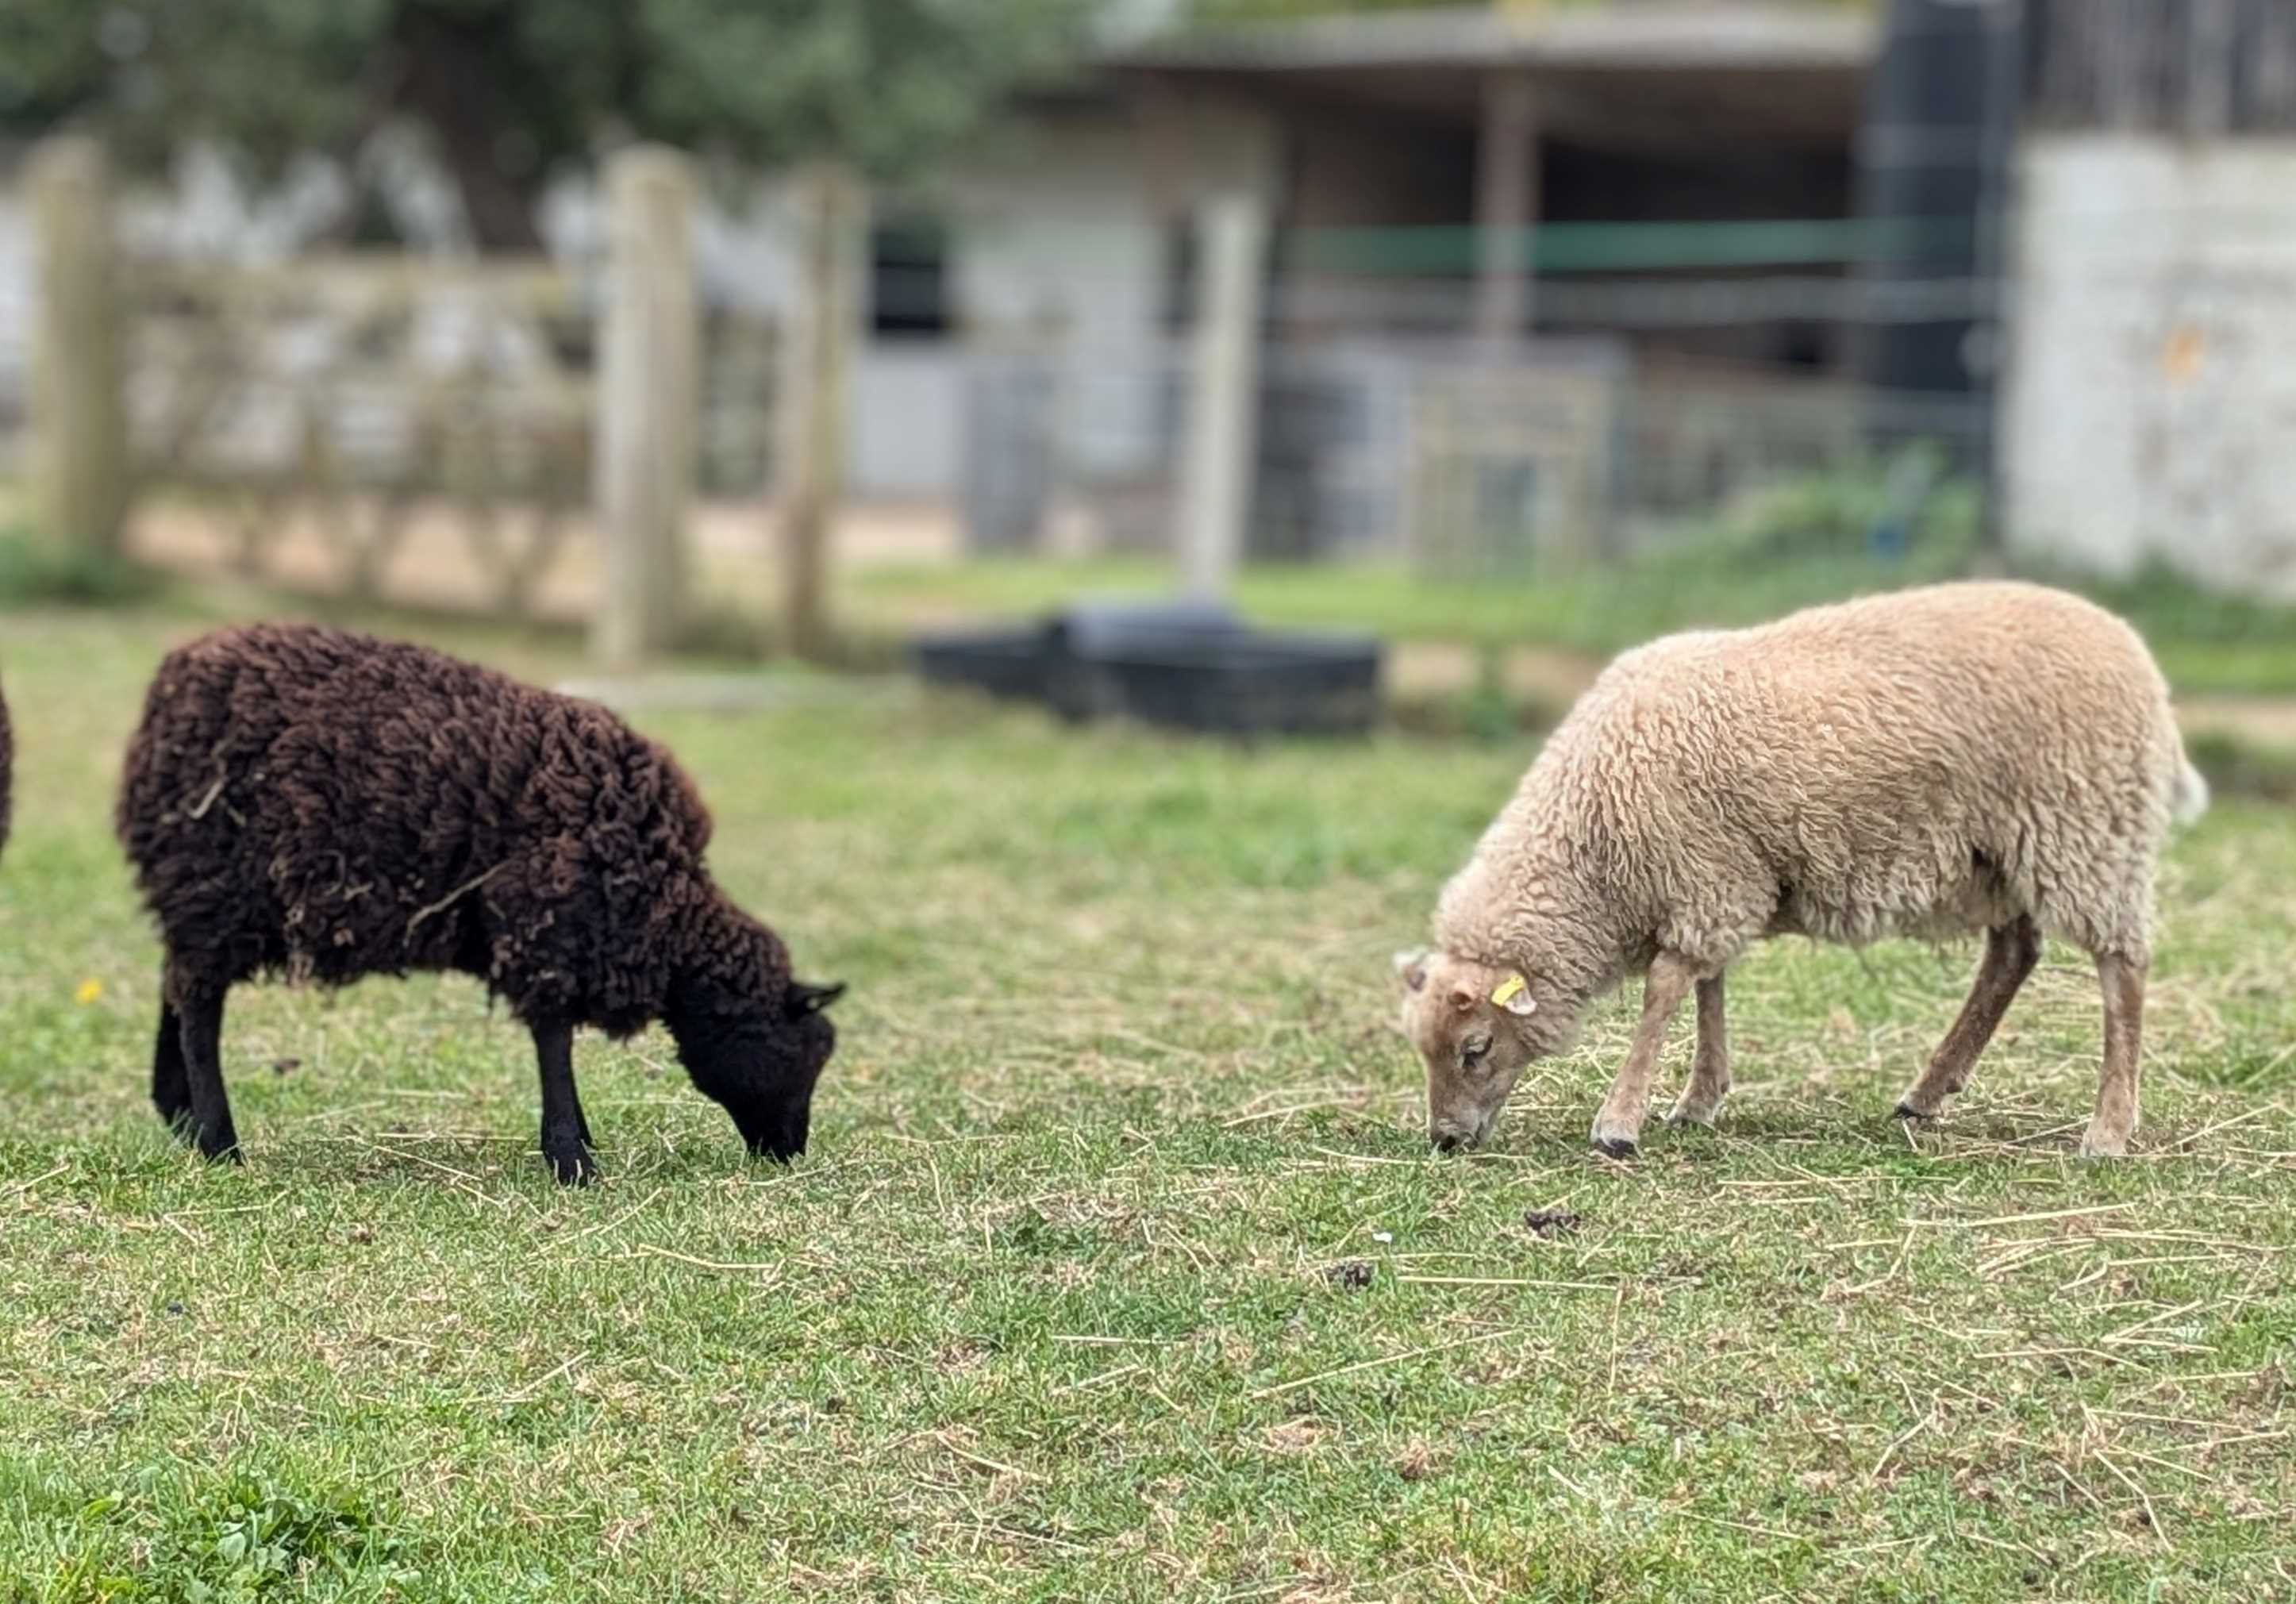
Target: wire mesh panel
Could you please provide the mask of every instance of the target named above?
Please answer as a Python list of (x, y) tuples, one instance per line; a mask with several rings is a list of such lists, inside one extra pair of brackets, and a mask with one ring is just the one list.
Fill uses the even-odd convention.
[(734, 308), (718, 306), (705, 310), (701, 345), (701, 385), (697, 490), (704, 496), (747, 497), (760, 495), (772, 483), (775, 466), (775, 418), (781, 373), (779, 330), (771, 320)]
[(1452, 577), (1477, 577), (1586, 561), (1611, 550), (1616, 514), (1616, 447), (1626, 395), (1619, 365), (1595, 360), (1578, 362), (1432, 364), (1419, 374), (1414, 391), (1407, 451), (1410, 490), (1404, 541), (1412, 560), (1423, 569)]
[(965, 380), (967, 446), (963, 459), (962, 511), (972, 549), (983, 554), (1032, 550), (1038, 542), (1055, 489), (1058, 372), (1052, 362), (1019, 352), (979, 355), (969, 364)]
[(1177, 465), (1185, 357), (1162, 341), (1128, 346), (1064, 347), (1057, 344), (980, 352), (968, 358), (964, 381), (962, 508), (970, 549), (985, 552), (1046, 550), (1076, 556), (1114, 552), (1165, 552), (1168, 547)]
[(1415, 393), (1414, 365), (1408, 352), (1373, 342), (1335, 341), (1317, 346), (1278, 346), (1270, 351), (1261, 391), (1259, 472), (1250, 530), (1251, 555), (1267, 559), (1318, 560), (1382, 554), (1390, 549), (1403, 512), (1411, 466), (1403, 448)]

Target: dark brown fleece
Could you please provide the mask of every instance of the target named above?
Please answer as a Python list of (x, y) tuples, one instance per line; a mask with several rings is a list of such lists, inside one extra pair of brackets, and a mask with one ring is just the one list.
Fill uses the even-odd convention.
[(11, 831), (12, 821), (12, 730), (4, 697), (0, 695), (0, 848), (4, 848)]
[[(171, 653), (160, 666), (127, 756), (116, 827), (167, 944), (167, 1001), (177, 1010), (260, 974), (339, 986), (372, 975), (453, 970), (478, 976), (532, 1027), (591, 1026), (621, 1037), (666, 1018), (699, 1084), (744, 1121), (733, 1058), (825, 1059), (827, 1021), (811, 1019), (781, 941), (722, 896), (702, 863), (711, 824), (693, 785), (669, 754), (596, 705), (537, 689), (433, 651), (315, 626), (266, 625), (217, 632)], [(802, 1070), (807, 1101), (818, 1061)]]

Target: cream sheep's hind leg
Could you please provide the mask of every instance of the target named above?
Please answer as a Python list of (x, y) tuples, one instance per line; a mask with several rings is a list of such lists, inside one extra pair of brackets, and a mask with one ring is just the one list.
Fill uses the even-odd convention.
[(1627, 1058), (1596, 1117), (1591, 1134), (1592, 1144), (1615, 1158), (1630, 1156), (1637, 1150), (1641, 1127), (1647, 1110), (1655, 1068), (1670, 1021), (1697, 980), (1697, 968), (1679, 953), (1663, 952), (1652, 964), (1646, 980), (1643, 1011)]
[(1732, 1084), (1725, 1020), (1724, 977), (1718, 973), (1696, 983), (1697, 1042), (1692, 1076), (1669, 1117), (1669, 1125), (1690, 1124), (1710, 1127)]
[(2109, 954), (2098, 958), (2097, 964), (2103, 1001), (2104, 1024), (2103, 1060), (2097, 1101), (2080, 1152), (2087, 1158), (2122, 1158), (2138, 1120), (2140, 1052), (2147, 966), (2141, 961)]
[(1963, 1089), (1973, 1067), (2038, 961), (2043, 946), (2040, 930), (2030, 916), (1988, 930), (1984, 955), (1966, 1002), (1922, 1075), (1902, 1097), (1895, 1111), (1899, 1119), (1931, 1119), (1942, 1111), (1947, 1099)]

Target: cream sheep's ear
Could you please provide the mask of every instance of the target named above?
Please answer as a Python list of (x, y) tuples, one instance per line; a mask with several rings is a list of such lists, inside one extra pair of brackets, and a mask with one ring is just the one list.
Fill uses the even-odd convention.
[(1529, 990), (1527, 982), (1520, 973), (1511, 971), (1493, 991), (1490, 1001), (1515, 1017), (1527, 1017), (1535, 1012), (1537, 1004)]
[(1430, 954), (1425, 948), (1397, 952), (1392, 957), (1396, 972), (1408, 988), (1414, 992), (1424, 988), (1427, 978), (1425, 966)]

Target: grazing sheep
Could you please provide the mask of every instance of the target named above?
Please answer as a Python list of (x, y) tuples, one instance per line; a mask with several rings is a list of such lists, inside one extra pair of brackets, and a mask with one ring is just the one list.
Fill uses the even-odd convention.
[(1595, 1145), (1618, 1157), (1636, 1150), (1669, 1021), (1694, 988), (1698, 1029), (1693, 1074), (1671, 1118), (1709, 1125), (1731, 1084), (1724, 1027), (1724, 972), (1757, 940), (1784, 933), (1858, 945), (1882, 937), (1987, 932), (1986, 952), (1967, 1004), (1897, 1112), (1927, 1120), (1958, 1090), (2038, 957), (2045, 932), (2070, 941), (2096, 960), (2105, 1003), (2103, 1076), (2084, 1153), (2121, 1155), (2136, 1121), (2139, 1043), (2157, 859), (2171, 822), (2198, 816), (2208, 791), (2185, 758), (2162, 677), (2136, 632), (2084, 600), (2030, 585), (1945, 585), (1808, 610), (1760, 628), (1678, 634), (1621, 656), (1565, 719), (1439, 902), (1431, 953), (1401, 955), (1404, 1027), (1428, 1065), (1431, 1139), (1447, 1150), (1484, 1139), (1526, 1064), (1566, 1048), (1589, 1003), (1631, 972), (1647, 974), (1641, 1023), (1592, 1130)]
[(338, 986), (371, 975), (449, 970), (480, 977), (532, 1032), (541, 1071), (541, 1149), (561, 1182), (587, 1182), (595, 1173), (571, 1065), (572, 1035), (583, 1025), (624, 1038), (660, 1019), (697, 1088), (726, 1108), (752, 1153), (784, 1158), (805, 1150), (813, 1089), (834, 1043), (824, 1009), (842, 990), (794, 982), (783, 942), (724, 896), (702, 863), (711, 823), (690, 782), (669, 755), (598, 706), (542, 691), (426, 649), (313, 626), (261, 626), (212, 634), (168, 655), (157, 674), (127, 757), (116, 825), (167, 946), (152, 1094), (160, 1114), (213, 1158), (237, 1152), (218, 1058), (224, 1000), (232, 985), (266, 973)]

